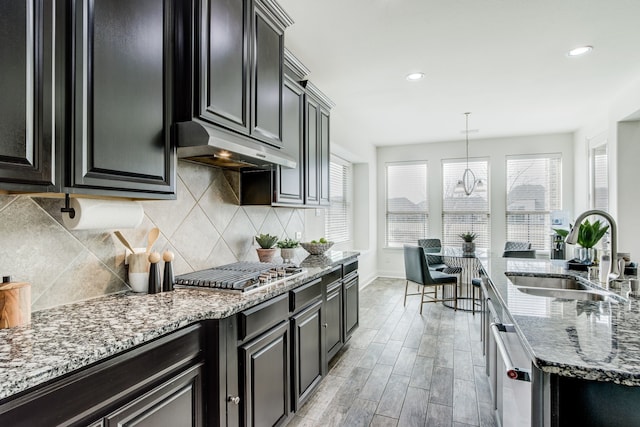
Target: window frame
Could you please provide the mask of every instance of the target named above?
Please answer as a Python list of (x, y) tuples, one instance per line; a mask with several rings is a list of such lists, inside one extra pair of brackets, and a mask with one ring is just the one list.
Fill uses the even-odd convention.
[(338, 156), (332, 154), (330, 157), (329, 173), (330, 179), (330, 190), (333, 184), (331, 177), (332, 175), (331, 170), (332, 164), (340, 166), (344, 171), (343, 177), (345, 181), (343, 192), (345, 202), (338, 205), (344, 206), (345, 224), (345, 229), (346, 239), (338, 239), (331, 235), (328, 226), (330, 213), (334, 206), (335, 202), (334, 196), (336, 192), (330, 191), (330, 204), (325, 213), (325, 218), (324, 231), (327, 239), (336, 243), (348, 243), (353, 241), (353, 167), (352, 163)]
[[(491, 197), (490, 174), (490, 157), (474, 157), (467, 160), (466, 158), (444, 159), (441, 160), (441, 168), (442, 178), (441, 176), (442, 192), (441, 233), (443, 246), (451, 246), (452, 242), (448, 241), (445, 231), (446, 223), (446, 215), (479, 215), (486, 216), (486, 225), (487, 229), (485, 238), (486, 244), (477, 245), (478, 249), (491, 249)], [(447, 183), (445, 177), (446, 164), (451, 164), (462, 165), (463, 167), (459, 177), (460, 180), (468, 164), (470, 169), (475, 173), (477, 179), (482, 179), (486, 189), (487, 207), (486, 211), (472, 210), (459, 211), (446, 209), (445, 196), (445, 186)], [(480, 176), (476, 173), (478, 169), (473, 167), (473, 163), (484, 163), (486, 167), (486, 175)], [(469, 229), (460, 232), (478, 232), (475, 230)], [(463, 194), (461, 197), (471, 197)], [(463, 242), (460, 238), (458, 243)]]
[[(429, 166), (427, 160), (418, 160), (416, 161), (406, 161), (386, 162), (384, 171), (385, 173), (385, 178), (384, 219), (384, 249), (402, 249), (403, 244), (407, 243), (416, 245), (418, 238), (427, 238), (429, 230)], [(424, 165), (425, 169), (425, 181), (424, 185), (425, 193), (425, 210), (423, 213), (414, 211), (409, 213), (420, 215), (423, 215), (424, 235), (416, 238), (415, 241), (409, 242), (403, 242), (392, 245), (389, 244), (389, 187), (389, 168), (395, 166), (410, 166), (413, 165)], [(401, 214), (401, 211), (394, 212), (394, 214)]]
[[(610, 188), (610, 182), (609, 151), (608, 141), (605, 132), (593, 138), (588, 140), (588, 164), (589, 182), (588, 195), (589, 205), (591, 209), (596, 209), (603, 210), (608, 212), (610, 208), (610, 196), (609, 192)], [(606, 172), (605, 176), (606, 180), (607, 197), (606, 202), (606, 207), (598, 206), (596, 204), (596, 150), (602, 149), (603, 147), (605, 151), (606, 161)]]
[[(506, 155), (505, 160), (505, 236), (507, 241), (512, 240), (523, 240), (516, 238), (510, 237), (509, 228), (510, 223), (509, 219), (510, 215), (544, 215), (549, 226), (538, 238), (543, 242), (541, 247), (537, 246), (535, 241), (531, 241), (534, 249), (541, 253), (548, 253), (551, 249), (551, 243), (550, 238), (552, 225), (551, 224), (551, 216), (554, 211), (561, 211), (563, 207), (563, 157), (562, 152), (555, 152), (553, 153), (542, 153), (515, 155)], [(545, 159), (550, 160), (555, 159), (559, 160), (558, 173), (558, 181), (555, 185), (558, 193), (557, 200), (558, 206), (546, 206), (546, 210), (509, 210), (509, 160), (523, 160), (525, 159)], [(545, 198), (548, 197), (549, 188), (545, 188)], [(551, 182), (548, 178), (546, 184)]]

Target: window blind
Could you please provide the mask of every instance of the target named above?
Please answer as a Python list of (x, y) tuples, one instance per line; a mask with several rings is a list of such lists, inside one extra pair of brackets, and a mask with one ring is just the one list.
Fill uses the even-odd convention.
[(550, 211), (561, 209), (561, 154), (549, 154), (547, 155), (523, 156), (507, 156), (507, 166), (506, 195), (507, 200), (506, 219), (506, 233), (508, 241), (526, 241), (531, 242), (534, 249), (541, 250), (550, 250), (550, 240), (551, 226)]
[(608, 201), (609, 197), (608, 190), (608, 162), (607, 147), (606, 144), (594, 148), (591, 150), (592, 158), (591, 166), (592, 186), (592, 193), (591, 202), (593, 208), (605, 211), (609, 211), (609, 205)]
[(385, 238), (387, 247), (402, 247), (403, 243), (417, 244), (417, 240), (428, 236), (428, 210), (427, 187), (427, 162), (416, 162), (414, 163), (395, 163), (386, 165), (386, 229)]
[(330, 206), (325, 213), (325, 235), (327, 240), (335, 242), (345, 242), (350, 240), (351, 236), (351, 186), (352, 179), (351, 166), (348, 162), (342, 161), (332, 157), (330, 164)]
[(490, 208), (488, 185), (488, 160), (477, 160), (469, 161), (468, 166), (477, 179), (483, 180), (484, 191), (475, 190), (469, 197), (463, 192), (455, 192), (456, 184), (462, 177), (467, 165), (466, 160), (444, 160), (442, 165), (443, 183), (443, 190), (442, 233), (444, 246), (460, 246), (462, 242), (458, 234), (472, 232), (478, 235), (475, 241), (477, 248), (490, 248)]

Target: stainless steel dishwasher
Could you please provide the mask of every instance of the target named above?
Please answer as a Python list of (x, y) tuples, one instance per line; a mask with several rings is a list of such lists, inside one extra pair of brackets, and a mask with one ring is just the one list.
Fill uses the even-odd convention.
[(501, 426), (508, 427), (532, 426), (532, 394), (531, 371), (531, 361), (521, 344), (513, 325), (495, 322), (490, 325), (491, 338), (495, 343), (495, 391), (496, 415)]

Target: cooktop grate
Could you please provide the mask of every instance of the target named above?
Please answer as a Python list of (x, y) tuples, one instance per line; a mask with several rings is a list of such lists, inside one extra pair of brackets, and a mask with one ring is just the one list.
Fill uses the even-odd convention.
[(206, 288), (228, 290), (240, 292), (246, 292), (250, 290), (254, 290), (264, 285), (277, 283), (292, 278), (292, 276), (302, 273), (304, 270), (292, 264), (284, 264), (249, 262), (237, 262), (230, 264), (221, 266), (180, 275), (175, 277), (175, 284), (179, 286)]

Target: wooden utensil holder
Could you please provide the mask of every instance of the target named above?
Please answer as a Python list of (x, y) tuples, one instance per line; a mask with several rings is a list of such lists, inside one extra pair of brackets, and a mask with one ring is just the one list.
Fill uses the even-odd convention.
[(0, 329), (2, 329), (25, 325), (31, 322), (31, 284), (24, 282), (9, 282), (5, 283), (0, 283)]

